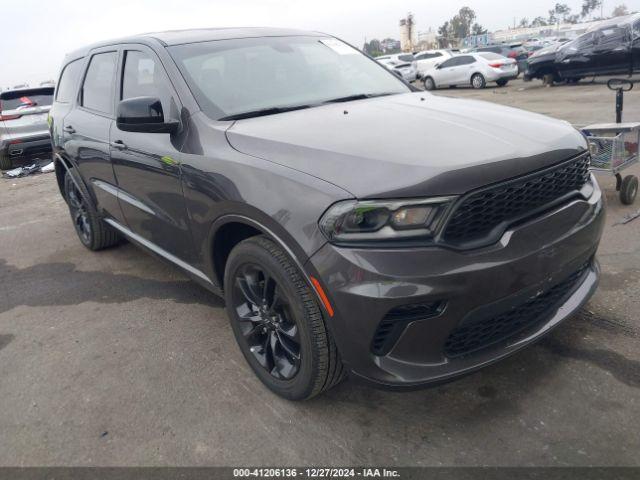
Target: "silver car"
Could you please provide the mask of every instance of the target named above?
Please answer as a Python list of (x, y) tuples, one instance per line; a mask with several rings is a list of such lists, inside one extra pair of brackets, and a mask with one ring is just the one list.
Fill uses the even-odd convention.
[(42, 86), (35, 88), (21, 88), (4, 91), (0, 93), (0, 169), (5, 170), (12, 168), (13, 159), (26, 154), (49, 151), (51, 147), (47, 118), (52, 103), (54, 92), (54, 86)]
[(488, 82), (496, 82), (499, 87), (505, 86), (509, 81), (518, 77), (518, 66), (515, 60), (501, 55), (489, 52), (463, 54), (454, 56), (424, 73), (423, 78), (424, 85), (426, 90), (431, 90), (441, 87), (464, 85), (469, 85), (477, 89), (484, 88)]

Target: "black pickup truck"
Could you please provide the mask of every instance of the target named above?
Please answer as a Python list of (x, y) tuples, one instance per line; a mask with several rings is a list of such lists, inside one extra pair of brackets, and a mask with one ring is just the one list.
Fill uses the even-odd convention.
[(600, 23), (575, 39), (559, 46), (545, 48), (534, 53), (529, 59), (528, 68), (524, 76), (525, 81), (537, 78), (541, 79), (547, 84), (564, 81), (574, 83), (585, 77), (608, 75), (629, 75), (640, 72), (640, 14), (633, 14), (608, 20)]

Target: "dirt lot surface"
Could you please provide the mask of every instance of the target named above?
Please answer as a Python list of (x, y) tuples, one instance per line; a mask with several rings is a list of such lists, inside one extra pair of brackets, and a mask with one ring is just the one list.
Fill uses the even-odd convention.
[[(0, 182), (0, 465), (367, 465), (640, 465), (640, 218), (623, 226), (615, 224), (640, 206), (623, 207), (618, 200), (611, 177), (601, 177), (609, 205), (607, 225), (599, 255), (603, 270), (600, 290), (585, 309), (538, 344), (490, 368), (450, 384), (410, 393), (388, 393), (347, 381), (325, 395), (305, 403), (290, 403), (269, 393), (249, 370), (235, 344), (221, 301), (182, 276), (178, 271), (128, 244), (95, 254), (79, 243), (52, 174)], [(436, 94), (476, 98), (540, 112), (578, 124), (613, 120), (613, 95), (601, 83), (549, 88), (517, 81), (502, 89), (440, 91)], [(640, 87), (626, 96), (626, 118), (640, 120)]]

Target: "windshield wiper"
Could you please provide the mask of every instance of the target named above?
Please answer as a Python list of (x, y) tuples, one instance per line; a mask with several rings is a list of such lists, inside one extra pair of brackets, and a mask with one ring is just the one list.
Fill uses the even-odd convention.
[(386, 92), (385, 93), (369, 94), (356, 94), (352, 95), (333, 99), (322, 102), (323, 104), (334, 103), (346, 102), (350, 101), (366, 99), (378, 97), (387, 96), (395, 94), (396, 93)]
[(239, 113), (220, 118), (219, 120), (237, 120), (257, 117), (270, 115), (303, 109), (312, 107), (310, 105), (298, 105), (294, 106), (274, 107)]

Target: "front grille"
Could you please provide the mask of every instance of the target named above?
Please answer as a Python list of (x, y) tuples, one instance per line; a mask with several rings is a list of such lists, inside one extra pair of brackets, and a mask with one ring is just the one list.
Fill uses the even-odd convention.
[(590, 263), (588, 263), (565, 280), (546, 291), (522, 304), (511, 309), (503, 314), (467, 324), (462, 324), (451, 333), (445, 344), (445, 355), (450, 358), (457, 357), (485, 348), (515, 335), (545, 320), (552, 311), (557, 307), (560, 300), (574, 288), (581, 280)]
[(469, 244), (501, 235), (510, 222), (516, 221), (569, 194), (580, 190), (589, 179), (589, 156), (584, 154), (569, 161), (541, 171), (494, 185), (463, 197), (460, 204), (456, 206), (443, 231), (443, 239), (449, 244), (462, 246)]
[(387, 313), (378, 326), (374, 334), (371, 347), (373, 353), (380, 356), (388, 353), (396, 342), (408, 324), (413, 321), (435, 317), (443, 311), (444, 307), (444, 302), (438, 301), (426, 303), (397, 306)]

